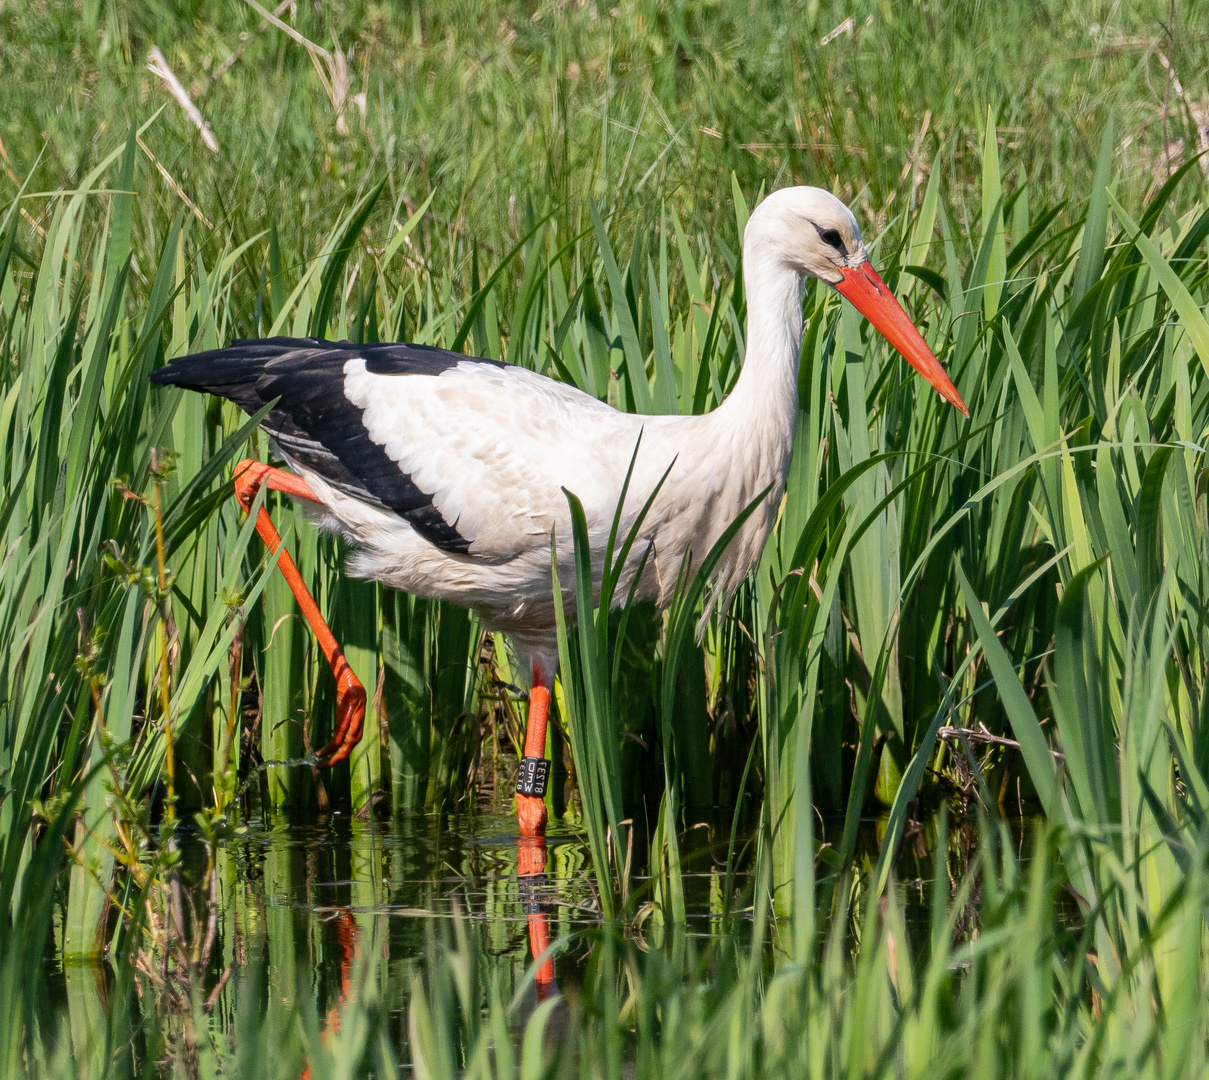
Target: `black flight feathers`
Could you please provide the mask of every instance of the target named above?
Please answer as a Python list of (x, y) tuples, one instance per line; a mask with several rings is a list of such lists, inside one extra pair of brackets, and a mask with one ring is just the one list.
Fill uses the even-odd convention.
[(351, 358), (364, 358), (369, 373), (390, 376), (436, 376), (462, 362), (503, 365), (428, 346), (400, 343), (362, 345), (316, 339), (275, 338), (235, 341), (227, 348), (177, 358), (149, 375), (153, 383), (212, 393), (229, 399), (251, 415), (275, 399), (279, 399), (260, 425), (274, 437), (285, 455), (323, 477), (332, 486), (360, 500), (394, 511), (425, 539), (448, 552), (467, 554), (470, 542), (434, 508), (433, 502), (367, 433), (359, 408), (344, 395), (344, 365)]

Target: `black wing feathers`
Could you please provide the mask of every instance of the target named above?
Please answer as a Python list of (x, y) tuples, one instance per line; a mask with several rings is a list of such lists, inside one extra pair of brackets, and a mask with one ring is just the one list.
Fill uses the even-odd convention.
[(379, 375), (435, 376), (464, 361), (504, 366), (432, 347), (402, 343), (361, 345), (315, 339), (277, 338), (236, 341), (228, 348), (180, 358), (151, 373), (151, 382), (212, 393), (229, 399), (250, 414), (278, 398), (262, 423), (287, 457), (308, 468), (345, 493), (396, 512), (428, 541), (449, 552), (467, 554), (470, 542), (439, 514), (432, 501), (369, 436), (358, 409), (344, 394), (344, 365), (349, 359), (364, 358), (368, 372)]

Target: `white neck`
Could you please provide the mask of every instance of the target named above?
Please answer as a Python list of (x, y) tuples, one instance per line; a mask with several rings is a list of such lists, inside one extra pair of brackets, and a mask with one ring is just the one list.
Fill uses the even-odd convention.
[(700, 507), (696, 534), (688, 538), (694, 551), (707, 551), (740, 511), (767, 487), (772, 489), (726, 551), (716, 571), (721, 597), (734, 589), (759, 558), (775, 521), (791, 460), (798, 407), (797, 370), (803, 329), (799, 275), (784, 261), (749, 247), (744, 260), (744, 282), (747, 293), (747, 340), (742, 370), (732, 392), (713, 412), (699, 418), (699, 448), (694, 456), (696, 467), (707, 473), (700, 486), (716, 493)]
[(742, 370), (733, 390), (722, 406), (734, 421), (746, 420), (773, 437), (792, 438), (798, 405), (797, 391), (798, 367), (803, 331), (801, 277), (780, 259), (749, 247), (744, 253), (744, 282), (747, 306), (747, 338)]

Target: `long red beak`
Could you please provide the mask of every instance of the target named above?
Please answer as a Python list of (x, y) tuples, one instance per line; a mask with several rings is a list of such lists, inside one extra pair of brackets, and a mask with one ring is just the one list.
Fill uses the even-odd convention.
[(909, 318), (872, 266), (868, 261), (855, 268), (842, 268), (843, 279), (834, 286), (943, 397), (968, 417), (969, 412), (958, 391)]

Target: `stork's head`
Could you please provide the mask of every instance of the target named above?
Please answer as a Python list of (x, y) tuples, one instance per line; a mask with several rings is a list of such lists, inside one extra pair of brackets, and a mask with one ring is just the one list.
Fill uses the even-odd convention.
[(803, 276), (814, 276), (833, 286), (852, 303), (890, 343), (946, 399), (968, 417), (968, 411), (955, 386), (884, 282), (872, 267), (854, 215), (839, 199), (823, 189), (803, 186), (780, 189), (767, 196), (751, 214), (744, 237), (744, 260), (751, 266), (754, 259), (772, 260)]

